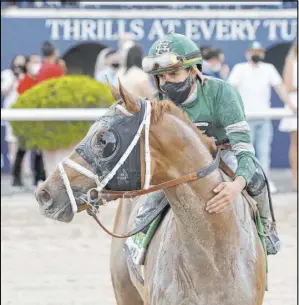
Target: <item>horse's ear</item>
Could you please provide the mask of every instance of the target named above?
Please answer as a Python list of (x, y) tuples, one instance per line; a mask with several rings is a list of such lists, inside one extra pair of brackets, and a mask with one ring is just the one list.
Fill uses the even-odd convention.
[(121, 96), (118, 89), (110, 83), (109, 79), (108, 78), (106, 74), (106, 78), (108, 86), (110, 87), (111, 93), (113, 97), (116, 101), (121, 99)]
[(140, 111), (140, 106), (135, 100), (134, 96), (125, 89), (122, 85), (119, 79), (118, 78), (119, 86), (119, 91), (120, 95), (126, 106), (126, 108), (129, 112), (134, 113), (136, 113)]

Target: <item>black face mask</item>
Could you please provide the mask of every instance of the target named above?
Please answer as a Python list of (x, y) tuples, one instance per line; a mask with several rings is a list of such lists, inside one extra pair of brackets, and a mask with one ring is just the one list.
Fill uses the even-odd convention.
[(257, 62), (261, 61), (261, 57), (258, 55), (255, 54), (251, 56), (251, 60), (255, 63), (259, 63)]
[(13, 69), (14, 74), (18, 76), (19, 75), (26, 72), (25, 67), (26, 66), (18, 65), (13, 65), (12, 71)]
[(118, 69), (120, 65), (117, 63), (113, 63), (112, 66), (114, 69)]
[(183, 82), (179, 82), (175, 83), (171, 82), (166, 82), (163, 86), (159, 86), (175, 104), (181, 104), (186, 101), (190, 93), (193, 82), (191, 76), (189, 75)]

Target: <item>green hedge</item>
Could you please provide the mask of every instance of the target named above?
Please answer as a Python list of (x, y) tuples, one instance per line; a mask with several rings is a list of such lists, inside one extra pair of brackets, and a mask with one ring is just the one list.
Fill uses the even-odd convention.
[[(12, 108), (108, 108), (114, 101), (108, 85), (100, 83), (93, 79), (87, 76), (77, 75), (69, 75), (60, 78), (52, 79), (41, 83), (33, 87), (18, 98)], [(68, 148), (73, 145), (81, 141), (86, 134), (92, 122), (84, 121), (70, 121), (66, 122), (62, 121), (13, 121), (11, 124), (15, 135), (25, 139), (27, 149), (44, 149), (51, 150)]]

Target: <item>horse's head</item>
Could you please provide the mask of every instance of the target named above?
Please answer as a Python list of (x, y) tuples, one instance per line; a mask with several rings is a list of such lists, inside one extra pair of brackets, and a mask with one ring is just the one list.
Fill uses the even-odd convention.
[[(188, 163), (189, 171), (193, 169), (192, 161), (198, 158), (198, 150), (189, 152), (186, 158), (187, 146), (195, 144), (201, 135), (182, 112), (170, 101), (159, 102), (136, 99), (120, 85), (119, 90), (112, 86), (112, 94), (118, 102), (113, 105), (108, 113), (102, 117), (92, 125), (86, 136), (70, 155), (60, 163), (56, 169), (36, 191), (36, 198), (40, 205), (41, 213), (50, 218), (66, 222), (70, 222), (76, 212), (87, 208), (86, 203), (98, 198), (101, 190), (122, 191), (129, 191), (148, 187), (150, 183), (154, 184), (163, 182), (174, 177), (180, 167), (180, 163)], [(206, 141), (204, 147), (211, 144)]]

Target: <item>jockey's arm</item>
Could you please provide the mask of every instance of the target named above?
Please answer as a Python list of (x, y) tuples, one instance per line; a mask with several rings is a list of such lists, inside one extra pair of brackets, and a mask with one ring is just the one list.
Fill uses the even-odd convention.
[(225, 130), (227, 137), (229, 140), (233, 151), (237, 159), (238, 165), (235, 175), (236, 178), (240, 176), (244, 178), (247, 184), (250, 182), (256, 170), (255, 159), (256, 161), (254, 148), (252, 144), (250, 128), (246, 120), (242, 101), (239, 93), (228, 84), (223, 81), (223, 84), (219, 89), (215, 103), (215, 113)]

